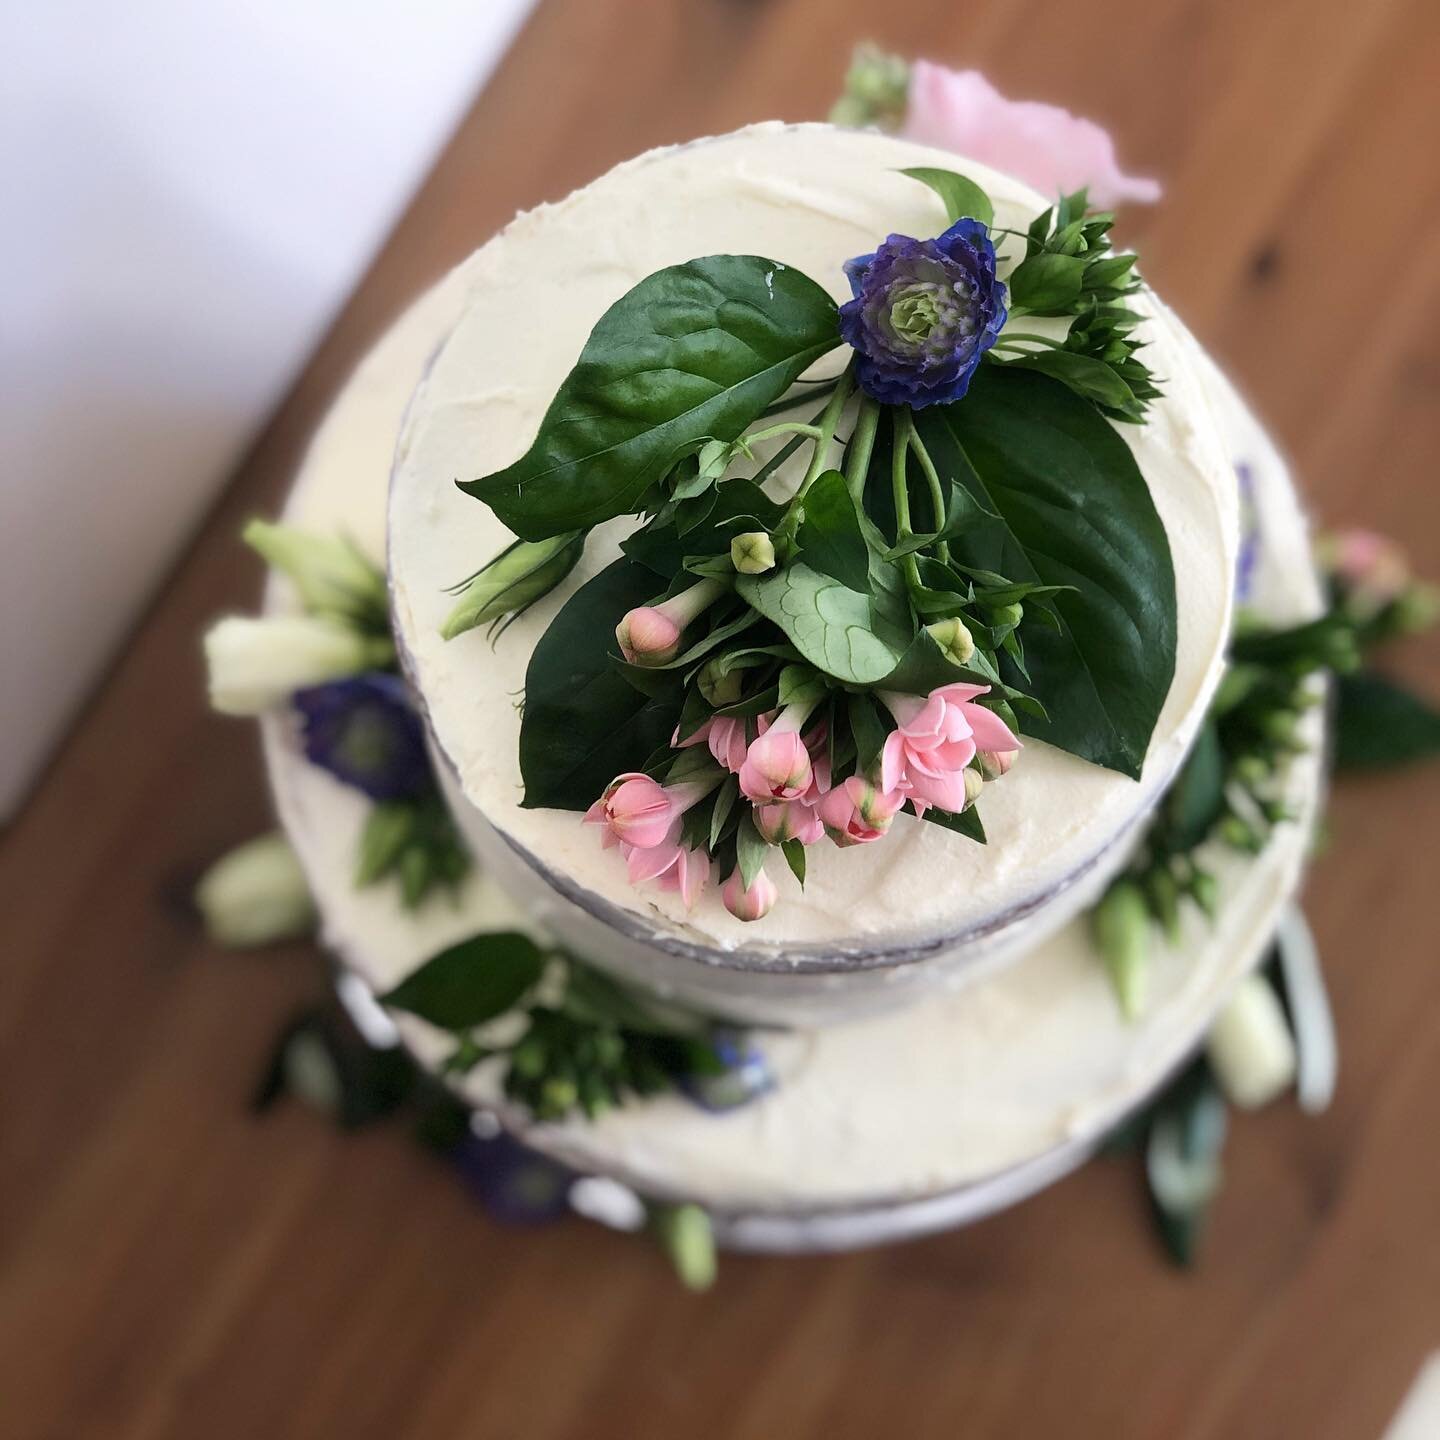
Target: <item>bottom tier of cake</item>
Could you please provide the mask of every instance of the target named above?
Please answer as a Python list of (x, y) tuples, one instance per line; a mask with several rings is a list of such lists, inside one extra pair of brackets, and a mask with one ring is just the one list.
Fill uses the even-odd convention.
[[(1278, 827), (1261, 855), (1219, 852), (1205, 861), (1219, 879), (1221, 902), (1214, 922), (1189, 914), (1180, 941), (1157, 954), (1144, 1018), (1124, 1022), (1082, 920), (1001, 970), (904, 1010), (820, 1030), (763, 1031), (756, 1037), (778, 1082), (771, 1094), (718, 1115), (675, 1096), (622, 1106), (598, 1119), (536, 1125), (502, 1099), (497, 1075), (483, 1063), (466, 1077), (459, 1092), (533, 1146), (585, 1173), (610, 1178), (651, 1199), (696, 1201), (711, 1213), (719, 1241), (739, 1248), (790, 1250), (849, 1247), (901, 1238), (972, 1220), (1031, 1194), (1078, 1164), (1119, 1120), (1149, 1097), (1195, 1047), (1232, 986), (1261, 957), (1297, 887), (1322, 784), (1320, 711), (1307, 716), (1307, 749), (1288, 766), (1285, 798), (1297, 819)], [(280, 817), (301, 858), (321, 910), (328, 944), (373, 993), (384, 993), (439, 949), (470, 933), (529, 924), (486, 875), (473, 875), (453, 904), (441, 898), (407, 914), (390, 890), (353, 888), (354, 853), (367, 802), (304, 759), (290, 718), (274, 714), (264, 721), (266, 755)], [(1270, 442), (1217, 371), (1208, 384), (1249, 493), (1248, 605), (1270, 621), (1287, 622), (1314, 614), (1320, 601), (1302, 514), (1285, 468)], [(369, 392), (364, 366), (328, 424), (374, 428), (372, 458), (342, 474), (307, 464), (286, 511), (288, 521), (318, 531), (342, 530), (376, 549), (383, 530), (387, 440), (396, 423), (386, 395)], [(436, 1069), (455, 1041), (408, 1014), (397, 1016), (401, 1035), (421, 1064)], [(412, 345), (418, 369), (429, 326), (399, 328), (386, 345)], [(452, 300), (437, 290), (421, 304), (441, 313)], [(268, 596), (271, 610), (287, 606), (283, 586)]]

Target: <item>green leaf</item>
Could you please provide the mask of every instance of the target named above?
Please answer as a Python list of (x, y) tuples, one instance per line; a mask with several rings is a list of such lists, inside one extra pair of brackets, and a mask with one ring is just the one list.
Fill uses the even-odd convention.
[(922, 818), (925, 822), (935, 824), (971, 839), (982, 844), (986, 843), (985, 832), (976, 806), (972, 804), (965, 810), (958, 813), (939, 810), (933, 806), (928, 808)]
[(1070, 313), (1081, 294), (1086, 262), (1083, 257), (1044, 252), (1022, 261), (1008, 277), (1010, 303), (1036, 314), (1064, 315)]
[(1426, 701), (1372, 671), (1338, 677), (1339, 704), (1336, 725), (1336, 763), (1340, 769), (1378, 769), (1398, 766), (1429, 758), (1440, 752), (1440, 713)]
[(1225, 809), (1225, 761), (1217, 728), (1213, 720), (1208, 720), (1201, 729), (1186, 761), (1164, 802), (1170, 844), (1177, 850), (1190, 850), (1201, 843)]
[(994, 366), (981, 368), (962, 402), (918, 411), (915, 420), (942, 475), (953, 475), (1001, 518), (971, 527), (951, 544), (958, 560), (1016, 580), (1071, 587), (1052, 596), (1059, 627), (1024, 626), (1030, 688), (1051, 718), (1028, 728), (1030, 735), (1138, 779), (1149, 741), (1174, 675), (1177, 626), (1175, 584), (1169, 542), (1147, 486), (1126, 444), (1097, 411), (1051, 377)]
[(738, 779), (732, 774), (721, 785), (716, 794), (711, 814), (710, 831), (706, 848), (713, 854), (719, 842), (739, 795)]
[(945, 169), (928, 167), (905, 168), (901, 173), (928, 186), (938, 194), (945, 206), (948, 218), (952, 224), (961, 218), (970, 217), (990, 227), (994, 220), (994, 209), (992, 201), (984, 190), (974, 182), (959, 174)]
[(892, 727), (888, 720), (888, 712), (884, 711), (870, 693), (851, 693), (848, 697), (848, 715), (851, 732), (856, 747), (857, 771), (867, 771), (879, 757)]
[(736, 590), (755, 609), (780, 627), (806, 661), (845, 684), (874, 685), (893, 669), (901, 654), (890, 639), (876, 633), (877, 620), (869, 596), (850, 588), (800, 561), (762, 576), (739, 576)]
[(475, 935), (440, 952), (392, 990), (378, 998), (384, 1005), (412, 1013), (444, 1029), (466, 1031), (509, 1011), (539, 979), (544, 965), (544, 954), (529, 936), (513, 931)]
[(800, 272), (761, 257), (721, 255), (695, 260), (650, 274), (611, 307), (595, 325), (577, 363), (550, 404), (534, 443), (520, 460), (500, 472), (460, 485), (466, 492), (486, 502), (512, 531), (531, 541), (589, 526), (632, 510), (681, 457), (709, 439), (731, 442), (814, 361), (839, 344), (836, 305), (826, 292)]
[(916, 635), (894, 668), (877, 688), (917, 695), (928, 695), (941, 686), (962, 682), (988, 684), (988, 679), (976, 671), (954, 664), (927, 630), (922, 629)]
[(805, 846), (797, 838), (783, 841), (780, 848), (791, 871), (803, 889), (805, 884), (807, 864)]
[(836, 469), (818, 476), (803, 498), (803, 520), (796, 535), (800, 548), (809, 567), (837, 580), (849, 589), (860, 592), (869, 592), (870, 555), (855, 503), (842, 473)]
[(645, 602), (655, 592), (654, 574), (628, 559), (617, 559), (570, 597), (539, 640), (528, 667), (519, 748), (525, 808), (587, 809), (617, 773), (638, 769), (655, 749), (669, 742), (683, 699), (678, 674), (672, 688), (657, 695), (644, 694), (627, 682), (610, 658), (616, 647), (614, 628), (626, 611)]
[(687, 530), (675, 515), (659, 516), (621, 542), (622, 553), (668, 581), (680, 571), (686, 558), (697, 555), (728, 555), (732, 536), (745, 529), (772, 531), (780, 522), (786, 508), (769, 499), (750, 479), (732, 478), (721, 483), (714, 497), (712, 508), (701, 523)]
[(760, 835), (753, 822), (753, 812), (747, 808), (741, 819), (736, 833), (737, 863), (744, 887), (748, 890), (763, 867), (771, 847)]
[(1130, 387), (1110, 365), (1093, 357), (1062, 350), (1044, 350), (1023, 357), (998, 362), (1012, 368), (1033, 370), (1059, 380), (1078, 395), (1101, 406), (1125, 411), (1137, 405), (1136, 397)]

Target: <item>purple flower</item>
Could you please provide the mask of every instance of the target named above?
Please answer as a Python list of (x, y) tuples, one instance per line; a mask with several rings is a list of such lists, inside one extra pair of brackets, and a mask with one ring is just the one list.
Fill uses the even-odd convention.
[(691, 1101), (706, 1111), (720, 1113), (738, 1108), (776, 1089), (776, 1079), (763, 1052), (742, 1032), (724, 1028), (712, 1033), (711, 1044), (721, 1068), (716, 1073), (692, 1073), (680, 1077), (680, 1089)]
[(304, 746), (307, 759), (377, 801), (408, 800), (426, 792), (432, 782), (422, 726), (402, 681), (390, 674), (369, 673), (295, 691), (293, 699), (302, 717)]
[(1241, 526), (1241, 539), (1236, 572), (1236, 600), (1241, 603), (1249, 601), (1261, 550), (1260, 525), (1253, 473), (1248, 463), (1239, 460), (1235, 465), (1240, 494)]
[(892, 234), (874, 254), (853, 259), (844, 266), (855, 298), (840, 308), (841, 335), (858, 353), (857, 378), (862, 390), (881, 403), (919, 408), (961, 399), (984, 352), (993, 344), (1006, 318), (1006, 286), (995, 277), (995, 251), (985, 224), (963, 217), (936, 239), (923, 241)]
[(516, 1225), (540, 1224), (564, 1218), (569, 1212), (569, 1190), (574, 1177), (570, 1171), (502, 1132), (490, 1138), (466, 1133), (451, 1155), (469, 1192), (497, 1222)]

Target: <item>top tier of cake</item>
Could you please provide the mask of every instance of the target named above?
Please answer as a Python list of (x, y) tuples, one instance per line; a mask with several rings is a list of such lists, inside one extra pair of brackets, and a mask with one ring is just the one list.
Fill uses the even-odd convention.
[(512, 538), (486, 506), (456, 490), (455, 482), (499, 470), (525, 452), (551, 399), (605, 308), (654, 270), (708, 253), (755, 253), (801, 269), (841, 299), (849, 295), (841, 265), (893, 232), (933, 236), (947, 223), (937, 197), (898, 170), (923, 165), (963, 169), (990, 192), (998, 226), (1024, 227), (1047, 202), (1018, 182), (955, 157), (883, 136), (824, 127), (768, 124), (629, 161), (564, 201), (521, 216), (465, 264), (463, 313), (414, 395), (396, 456), (389, 519), (389, 564), (397, 634), (440, 750), (463, 793), (462, 820), (485, 854), (501, 862), (526, 903), (585, 911), (590, 954), (598, 924), (626, 941), (732, 969), (864, 969), (977, 946), (992, 955), (1017, 949), (1061, 925), (1123, 854), (1122, 840), (1174, 775), (1218, 679), (1230, 617), (1238, 518), (1235, 476), (1196, 372), (1196, 343), (1151, 296), (1140, 296), (1149, 364), (1166, 384), (1145, 425), (1119, 427), (1146, 479), (1169, 537), (1177, 582), (1179, 627), (1175, 676), (1138, 782), (1032, 741), (1011, 773), (982, 796), (987, 845), (901, 815), (883, 845), (814, 851), (804, 891), (784, 876), (781, 902), (764, 920), (746, 925), (727, 914), (713, 888), (687, 913), (678, 896), (628, 885), (623, 862), (570, 812), (521, 808), (517, 705), (531, 651), (564, 600), (611, 559), (633, 519), (597, 528), (572, 578), (492, 642), (478, 629), (446, 643), (439, 630), (453, 602), (444, 589), (472, 573)]

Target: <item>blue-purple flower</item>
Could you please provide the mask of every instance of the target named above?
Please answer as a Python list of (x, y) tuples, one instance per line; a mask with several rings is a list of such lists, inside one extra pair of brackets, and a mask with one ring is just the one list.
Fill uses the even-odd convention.
[(956, 401), (964, 395), (983, 354), (993, 344), (1006, 318), (1005, 285), (996, 278), (994, 248), (985, 224), (963, 217), (935, 240), (922, 240), (891, 234), (875, 253), (850, 260), (845, 267), (855, 297), (840, 308), (841, 335), (857, 352), (857, 382), (866, 393), (881, 403), (917, 408)]
[(405, 800), (423, 794), (432, 784), (422, 725), (412, 706), (403, 682), (391, 674), (369, 673), (295, 691), (293, 700), (302, 717), (304, 748), (308, 760), (377, 801)]

